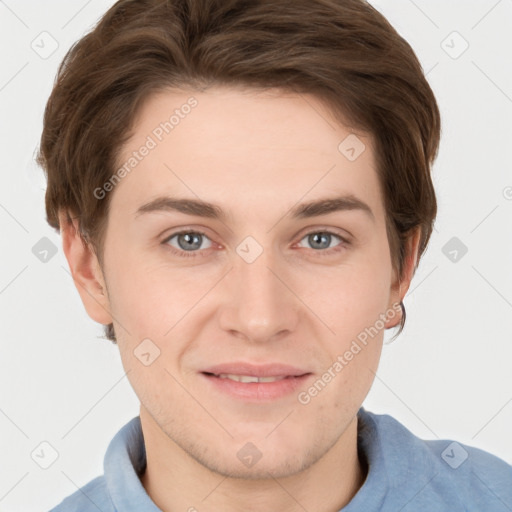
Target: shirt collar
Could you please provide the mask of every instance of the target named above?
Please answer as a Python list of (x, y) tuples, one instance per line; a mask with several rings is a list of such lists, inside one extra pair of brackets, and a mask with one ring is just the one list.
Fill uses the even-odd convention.
[(118, 511), (161, 512), (146, 492), (140, 480), (140, 476), (144, 473), (146, 466), (146, 454), (141, 424), (139, 415), (128, 422), (115, 436), (109, 445), (104, 458), (104, 474), (107, 486), (114, 508)]

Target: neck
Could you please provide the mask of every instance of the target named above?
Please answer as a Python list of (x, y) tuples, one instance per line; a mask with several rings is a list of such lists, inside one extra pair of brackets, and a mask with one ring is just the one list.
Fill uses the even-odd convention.
[(270, 510), (280, 510), (284, 512), (303, 512), (308, 509), (323, 512), (337, 512), (349, 502), (363, 484), (367, 473), (365, 461), (359, 461), (357, 447), (357, 416), (350, 424), (330, 450), (314, 464), (299, 473), (277, 479), (269, 475), (268, 479), (243, 479), (227, 477), (209, 470), (184, 451), (164, 433), (141, 406), (141, 422), (146, 449), (147, 467), (141, 478), (141, 483), (152, 500), (163, 512), (181, 510), (190, 512), (237, 511), (258, 512)]

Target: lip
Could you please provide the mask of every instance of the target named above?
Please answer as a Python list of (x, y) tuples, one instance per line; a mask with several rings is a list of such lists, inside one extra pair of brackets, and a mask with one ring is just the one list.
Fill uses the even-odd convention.
[[(305, 370), (293, 366), (276, 363), (257, 365), (240, 362), (233, 362), (210, 367), (200, 372), (200, 376), (217, 392), (242, 401), (259, 403), (276, 401), (298, 391), (313, 374)], [(285, 377), (273, 382), (258, 382), (244, 383), (225, 378), (217, 377), (221, 374), (248, 375), (258, 377)]]

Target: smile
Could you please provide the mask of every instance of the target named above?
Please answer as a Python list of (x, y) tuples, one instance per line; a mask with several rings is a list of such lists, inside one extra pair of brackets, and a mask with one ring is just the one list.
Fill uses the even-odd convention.
[(213, 391), (231, 399), (240, 400), (247, 402), (258, 403), (267, 403), (285, 399), (293, 400), (297, 392), (304, 387), (309, 380), (313, 378), (313, 374), (309, 373), (298, 375), (274, 375), (258, 376), (247, 374), (227, 373), (202, 372), (199, 374), (204, 381)]

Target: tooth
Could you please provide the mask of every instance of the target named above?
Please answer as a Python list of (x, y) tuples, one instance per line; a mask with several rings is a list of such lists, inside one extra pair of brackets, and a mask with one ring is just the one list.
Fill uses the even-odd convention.
[(239, 382), (245, 383), (264, 382), (272, 382), (286, 378), (287, 377), (260, 377), (243, 375), (227, 374), (219, 374), (218, 377), (221, 378), (227, 378)]
[(222, 378), (226, 378), (239, 382), (245, 383), (258, 382), (258, 377), (240, 375), (230, 374), (220, 374), (219, 377)]
[(243, 376), (238, 376), (238, 381), (243, 383), (247, 383), (258, 382), (258, 377), (241, 375)]
[(273, 382), (275, 381), (284, 379), (286, 377), (260, 377), (259, 380), (259, 382)]

